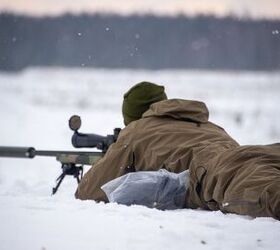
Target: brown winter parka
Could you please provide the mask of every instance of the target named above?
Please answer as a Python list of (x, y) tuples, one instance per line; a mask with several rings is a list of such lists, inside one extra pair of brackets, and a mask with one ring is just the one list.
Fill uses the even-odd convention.
[(90, 199), (98, 201), (107, 201), (106, 194), (99, 188), (108, 181), (132, 171), (153, 171), (164, 168), (172, 172), (178, 173), (190, 169), (190, 184), (186, 198), (186, 208), (198, 208), (258, 216), (270, 216), (280, 219), (280, 148), (278, 144), (267, 146), (241, 146), (226, 133), (224, 129), (214, 124), (208, 120), (209, 113), (205, 104), (201, 102), (177, 99), (171, 99), (158, 102), (151, 105), (149, 110), (144, 113), (141, 119), (132, 122), (122, 130), (116, 143), (112, 144), (104, 157), (87, 172), (80, 183), (76, 192), (76, 198), (83, 199)]

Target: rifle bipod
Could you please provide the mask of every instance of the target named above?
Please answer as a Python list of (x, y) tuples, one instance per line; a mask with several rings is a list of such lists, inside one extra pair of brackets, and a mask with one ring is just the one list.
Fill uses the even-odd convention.
[(62, 168), (62, 172), (60, 176), (56, 179), (57, 184), (56, 185), (52, 190), (52, 195), (54, 195), (56, 193), (60, 186), (63, 180), (66, 175), (71, 175), (75, 178), (76, 178), (78, 184), (79, 184), (81, 179), (82, 179), (83, 175), (83, 166), (77, 166), (73, 163), (63, 163), (61, 167)]

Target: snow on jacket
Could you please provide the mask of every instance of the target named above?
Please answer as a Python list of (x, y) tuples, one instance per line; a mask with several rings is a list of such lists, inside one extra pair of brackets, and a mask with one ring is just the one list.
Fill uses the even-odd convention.
[(76, 197), (80, 199), (90, 199), (100, 201), (107, 201), (106, 194), (99, 188), (109, 181), (132, 171), (154, 171), (162, 168), (177, 173), (190, 169), (190, 185), (186, 200), (186, 207), (219, 210), (255, 216), (272, 216), (278, 218), (279, 214), (280, 196), (279, 191), (280, 163), (279, 146), (275, 145), (269, 146), (241, 146), (226, 133), (224, 129), (207, 120), (210, 113), (203, 102), (177, 99), (171, 99), (152, 104), (149, 110), (144, 113), (141, 119), (132, 122), (122, 130), (116, 143), (112, 144), (104, 157), (87, 172), (80, 183), (76, 192)]

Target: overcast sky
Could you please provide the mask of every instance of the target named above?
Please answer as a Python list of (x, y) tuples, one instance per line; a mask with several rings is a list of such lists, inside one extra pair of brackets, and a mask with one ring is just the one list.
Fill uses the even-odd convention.
[(152, 13), (168, 15), (179, 14), (177, 13), (186, 14), (208, 13), (219, 15), (224, 15), (231, 13), (238, 15), (246, 16), (247, 13), (254, 17), (271, 17), (280, 19), (280, 0), (0, 0), (0, 11), (9, 11), (32, 14), (33, 15), (56, 15), (67, 11), (72, 13), (89, 12), (111, 12), (124, 14), (137, 13)]

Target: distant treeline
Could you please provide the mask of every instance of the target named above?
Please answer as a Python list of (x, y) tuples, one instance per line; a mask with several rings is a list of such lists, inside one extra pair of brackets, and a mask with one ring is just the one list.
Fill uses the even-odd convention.
[(45, 17), (39, 18), (4, 13), (0, 15), (0, 70), (19, 70), (29, 66), (52, 66), (130, 68), (160, 69), (164, 68), (201, 69), (266, 70), (280, 70), (280, 21), (258, 20), (239, 20), (233, 17), (221, 18), (206, 16), (188, 17), (184, 16), (170, 17), (141, 16), (93, 15), (81, 15), (77, 16), (68, 14), (58, 17)]

